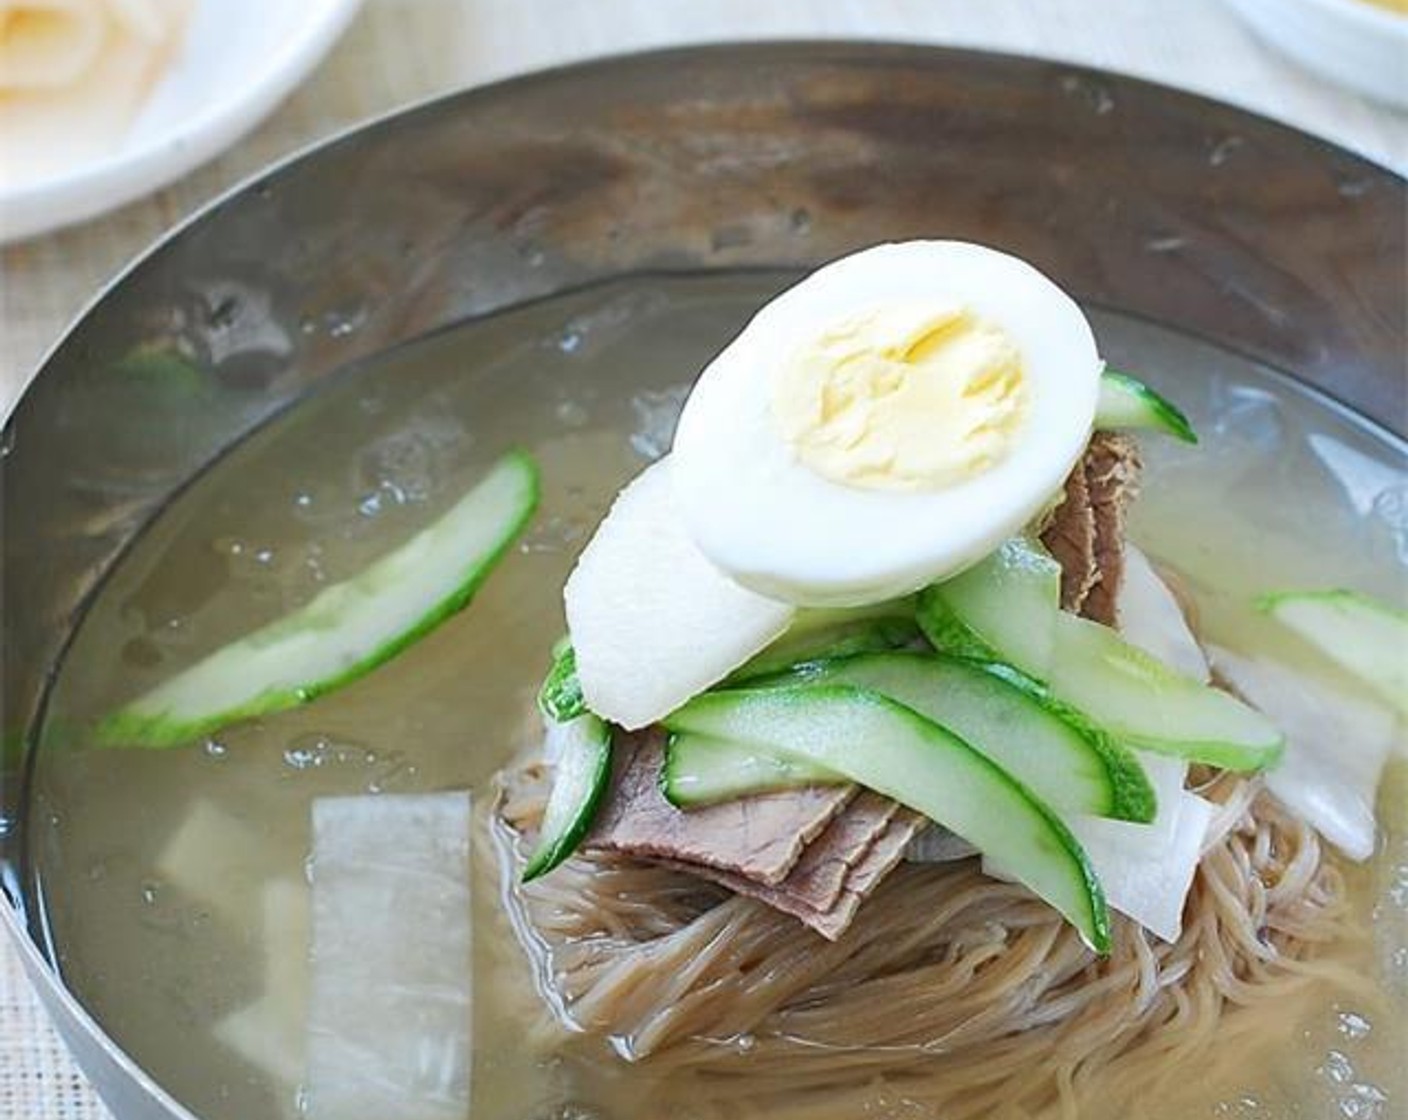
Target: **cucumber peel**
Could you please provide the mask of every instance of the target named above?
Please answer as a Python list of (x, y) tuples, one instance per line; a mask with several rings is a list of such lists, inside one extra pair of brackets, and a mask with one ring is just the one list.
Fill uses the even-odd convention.
[(1010, 538), (982, 561), (956, 576), (920, 591), (917, 603), (917, 620), (924, 634), (937, 649), (961, 657), (983, 661), (1011, 662), (1029, 673), (1043, 677), (1052, 658), (1054, 639), (1054, 614), (1059, 608), (1061, 566), (1037, 541), (1023, 537)]
[(675, 752), (692, 741), (723, 739), (826, 770), (891, 798), (955, 832), (995, 860), (1070, 920), (1093, 950), (1108, 953), (1110, 938), (1108, 910), (1102, 888), (1081, 846), (1055, 812), (1006, 771), (943, 727), (877, 692), (850, 686), (830, 684), (714, 692), (696, 697), (663, 720), (667, 729), (676, 735)]
[(1050, 676), (1044, 683), (1051, 693), (1130, 746), (1235, 771), (1263, 770), (1277, 764), (1285, 743), (1279, 731), (1261, 714), (1229, 694), (1179, 674), (1140, 649), (1125, 642), (1109, 627), (1062, 612), (1057, 620), (1056, 655)]
[(1054, 717), (1061, 720), (1087, 740), (1093, 751), (1102, 758), (1112, 785), (1112, 810), (1102, 814), (1091, 814), (1136, 823), (1151, 823), (1160, 811), (1159, 794), (1137, 754), (1079, 710), (1056, 696), (1044, 685), (1009, 665), (996, 662), (977, 663), (977, 668), (1000, 679), (1028, 696)]
[(1015, 684), (1028, 677), (1026, 691), (1064, 704), (1058, 713), (1067, 718), (1077, 716), (1126, 745), (1235, 770), (1259, 770), (1275, 764), (1282, 749), (1282, 736), (1264, 717), (1230, 695), (1182, 675), (1122, 639), (1116, 631), (1059, 609), (1059, 566), (1035, 543), (1015, 537), (984, 561), (955, 578), (925, 589), (919, 596), (918, 619), (928, 638), (942, 651), (977, 659), (992, 666), (1007, 665), (1006, 679)]
[(1400, 712), (1408, 715), (1408, 612), (1347, 588), (1322, 590), (1292, 590), (1269, 593), (1257, 599), (1257, 608), (1278, 620), (1392, 704)]
[(1095, 420), (1096, 429), (1138, 429), (1158, 431), (1189, 444), (1198, 444), (1198, 438), (1185, 414), (1167, 399), (1138, 379), (1126, 373), (1107, 368), (1102, 375)]
[(575, 652), (568, 638), (564, 637), (553, 646), (551, 665), (538, 694), (539, 708), (546, 716), (558, 722), (567, 722), (583, 715), (588, 711), (577, 674)]
[(539, 499), (539, 471), (529, 455), (514, 450), (498, 461), (484, 478), (437, 521), (348, 580), (327, 587), (303, 607), (210, 654), (101, 721), (96, 731), (99, 744), (165, 747), (186, 743), (235, 722), (301, 705), (353, 681), (395, 656), (466, 605), (531, 517)]
[(1135, 755), (1029, 681), (1027, 687), (974, 663), (940, 654), (895, 652), (857, 655), (798, 666), (792, 679), (811, 684), (845, 684), (878, 692), (942, 726), (1001, 767), (1054, 809), (1144, 823), (1154, 819), (1157, 797)]
[(590, 827), (608, 786), (611, 767), (611, 730), (607, 724), (594, 715), (586, 714), (567, 722), (562, 752), (558, 759), (553, 787), (545, 809), (537, 845), (522, 872), (521, 881), (526, 883), (548, 873), (571, 856)]
[(200, 367), (174, 347), (167, 344), (144, 343), (136, 346), (115, 363), (112, 373), (136, 383), (143, 384), (176, 400), (202, 395), (210, 385)]
[(800, 610), (788, 631), (734, 672), (727, 681), (732, 684), (764, 677), (787, 670), (801, 662), (897, 649), (924, 638), (915, 617), (913, 599), (884, 601), (873, 607), (834, 610), (820, 609)]

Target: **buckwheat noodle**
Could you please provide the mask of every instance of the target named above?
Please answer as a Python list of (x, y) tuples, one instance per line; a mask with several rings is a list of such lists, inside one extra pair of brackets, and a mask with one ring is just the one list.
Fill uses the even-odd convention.
[(509, 781), (495, 821), (509, 913), (533, 963), (558, 1042), (604, 1059), (609, 1051), (650, 1071), (628, 1098), (639, 1115), (788, 1120), (881, 1115), (968, 1118), (1086, 1115), (1089, 1100), (1136, 1117), (1178, 1078), (1214, 1076), (1218, 1062), (1246, 1062), (1246, 1044), (1288, 1030), (1286, 1001), (1326, 983), (1373, 1001), (1374, 987), (1327, 948), (1362, 934), (1351, 920), (1343, 875), (1312, 832), (1249, 779), (1209, 775), (1202, 793), (1218, 804), (1177, 944), (1167, 945), (1115, 914), (1112, 953), (1098, 960), (1055, 913), (1021, 887), (983, 877), (974, 859), (945, 865), (903, 865), (888, 877), (839, 943), (830, 943), (766, 907), (673, 872), (615, 857), (580, 856), (524, 890), (514, 874), (542, 808), (541, 786), (520, 772)]

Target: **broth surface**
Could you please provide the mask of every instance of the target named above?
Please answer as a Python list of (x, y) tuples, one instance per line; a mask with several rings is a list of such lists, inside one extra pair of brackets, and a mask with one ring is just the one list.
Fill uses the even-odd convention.
[[(473, 1115), (511, 1120), (575, 1117), (646, 1120), (634, 1103), (648, 1074), (527, 1038), (539, 996), (498, 901), (499, 873), (484, 825), (493, 774), (540, 736), (533, 697), (563, 624), (560, 591), (572, 561), (623, 481), (667, 448), (675, 417), (696, 372), (788, 276), (754, 275), (632, 278), (571, 293), (424, 338), (349, 374), (251, 437), (184, 492), (134, 544), (86, 616), (54, 684), (27, 810), (30, 900), (64, 978), (113, 1037), (202, 1120), (297, 1116), (298, 1084), (252, 1065), (213, 1037), (212, 1024), (261, 995), (266, 969), (279, 961), (297, 974), (306, 944), (265, 936), (264, 891), (272, 881), (304, 889), (310, 800), (321, 795), (472, 788), (476, 797)], [(1187, 578), (1211, 639), (1254, 651), (1282, 641), (1249, 607), (1255, 593), (1276, 586), (1351, 586), (1401, 601), (1408, 558), (1408, 491), (1400, 447), (1297, 385), (1225, 352), (1146, 322), (1095, 312), (1095, 332), (1110, 363), (1137, 371), (1186, 408), (1204, 441), (1198, 449), (1147, 436), (1145, 492), (1135, 510), (1132, 537)], [(205, 653), (304, 602), (324, 583), (343, 579), (435, 518), (512, 445), (530, 449), (543, 467), (543, 503), (527, 534), (462, 614), (365, 679), (310, 706), (232, 728), (206, 743), (167, 751), (93, 749), (91, 722)], [(1380, 799), (1385, 846), (1373, 864), (1350, 872), (1368, 939), (1333, 950), (1382, 980), (1384, 1008), (1338, 1006), (1322, 991), (1285, 1010), (1286, 1034), (1212, 1084), (1199, 1077), (1191, 1098), (1152, 1105), (1150, 1117), (1390, 1116), (1408, 1094), (1390, 1056), (1403, 1053), (1408, 970), (1408, 847), (1404, 766), (1398, 763)], [(202, 803), (248, 826), (248, 850), (205, 852), (219, 894), (196, 898), (165, 879), (158, 866), (172, 835)], [(902, 1103), (875, 1116), (907, 1116)]]

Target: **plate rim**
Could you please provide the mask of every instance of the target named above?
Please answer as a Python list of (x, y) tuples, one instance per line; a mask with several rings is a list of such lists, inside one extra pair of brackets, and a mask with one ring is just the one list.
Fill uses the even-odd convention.
[(331, 50), (358, 12), (364, 0), (317, 0), (316, 5), (296, 4), (302, 15), (297, 36), (279, 45), (255, 81), (216, 99), (135, 147), (125, 148), (43, 179), (0, 190), (0, 247), (95, 218), (163, 188), (223, 152), (263, 121), (303, 81)]

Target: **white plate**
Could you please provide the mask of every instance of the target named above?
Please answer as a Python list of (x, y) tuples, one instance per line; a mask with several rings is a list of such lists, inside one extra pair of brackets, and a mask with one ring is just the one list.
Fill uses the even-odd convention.
[(168, 184), (231, 145), (275, 108), (326, 54), (359, 8), (361, 0), (196, 0), (182, 45), (167, 72), (151, 94), (118, 150), (56, 177), (0, 191), (0, 243), (16, 240), (91, 217), (124, 204)]
[(1381, 102), (1402, 108), (1408, 107), (1408, 18), (1362, 0), (1225, 0), (1262, 38), (1321, 76)]

